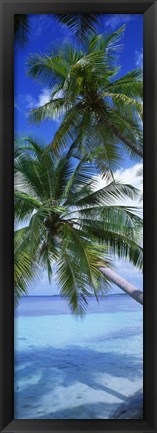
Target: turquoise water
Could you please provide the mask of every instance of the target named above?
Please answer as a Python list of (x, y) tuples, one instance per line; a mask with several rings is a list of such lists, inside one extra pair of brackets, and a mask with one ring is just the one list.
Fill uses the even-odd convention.
[(71, 314), (66, 302), (58, 296), (52, 297), (26, 297), (22, 299), (15, 313), (15, 397), (14, 401), (15, 411), (15, 419), (111, 419), (113, 413), (126, 399), (130, 395), (142, 388), (143, 382), (143, 330), (142, 307), (128, 296), (122, 295), (111, 295), (99, 300), (98, 304), (94, 298), (90, 300), (86, 316), (82, 319), (76, 318)]

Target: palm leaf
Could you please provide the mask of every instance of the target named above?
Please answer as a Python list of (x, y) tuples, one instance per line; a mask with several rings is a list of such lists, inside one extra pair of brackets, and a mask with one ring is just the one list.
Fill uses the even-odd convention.
[(16, 14), (14, 20), (14, 36), (15, 44), (23, 48), (26, 46), (29, 40), (30, 34), (30, 25), (29, 21), (28, 16), (27, 14)]
[(98, 189), (96, 187), (98, 186), (98, 182), (93, 183), (93, 189), (95, 189), (95, 191), (81, 199), (77, 201), (77, 206), (87, 206), (93, 204), (102, 204), (107, 205), (113, 203), (113, 200), (115, 200), (123, 198), (127, 196), (132, 199), (138, 194), (138, 190), (134, 187), (130, 185), (126, 185), (119, 183), (121, 182), (112, 181), (112, 182), (102, 188)]
[(136, 68), (136, 69), (131, 71), (124, 76), (117, 80), (115, 80), (111, 83), (109, 84), (108, 89), (109, 91), (119, 93), (123, 92), (122, 93), (130, 97), (137, 98), (141, 98), (142, 100), (143, 94), (143, 82), (142, 77), (143, 79), (143, 73), (142, 69)]
[(15, 231), (14, 236), (14, 290), (16, 301), (17, 303), (19, 296), (26, 294), (31, 282), (40, 275), (40, 269), (36, 260), (32, 260), (29, 252), (30, 250), (30, 246), (29, 227), (26, 227)]
[(98, 16), (95, 14), (76, 14), (78, 15), (70, 14), (66, 14), (62, 15), (58, 14), (55, 16), (57, 20), (58, 21), (62, 24), (65, 24), (71, 30), (73, 35), (81, 40), (81, 41), (91, 33), (95, 33), (95, 25), (97, 24), (98, 20)]
[(132, 109), (136, 108), (137, 111), (143, 120), (143, 104), (139, 102), (135, 99), (131, 98), (133, 97), (129, 97), (126, 95), (121, 93), (117, 93), (116, 91), (116, 94), (108, 92), (104, 92), (102, 95), (103, 97), (110, 98), (112, 99), (113, 103), (118, 104), (118, 106), (121, 105), (123, 110), (126, 109), (126, 106), (130, 106), (128, 107), (131, 108), (131, 113), (132, 111)]

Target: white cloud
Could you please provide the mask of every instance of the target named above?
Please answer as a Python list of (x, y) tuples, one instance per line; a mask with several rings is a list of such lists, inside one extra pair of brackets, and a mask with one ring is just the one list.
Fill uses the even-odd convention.
[[(27, 119), (29, 115), (31, 110), (45, 105), (46, 104), (50, 101), (52, 90), (48, 88), (43, 88), (38, 96), (35, 97), (30, 94), (22, 95), (21, 94), (18, 103), (16, 100), (14, 103), (14, 109), (23, 112), (24, 115)], [(57, 92), (55, 97), (58, 98), (62, 97), (62, 92), (61, 90)], [(57, 119), (52, 119), (58, 123), (58, 119), (56, 118)]]
[[(28, 93), (25, 97), (25, 117), (28, 118), (31, 110), (45, 105), (46, 104), (50, 101), (52, 91), (51, 90), (47, 88), (43, 88), (41, 92), (36, 99), (34, 98), (29, 94)], [(59, 119), (58, 114), (57, 114), (53, 116), (53, 121), (57, 123), (61, 122), (60, 121), (60, 117)], [(58, 91), (56, 94), (55, 98), (60, 98), (62, 95), (62, 91)]]
[(106, 20), (104, 20), (104, 23), (105, 27), (109, 27), (113, 30), (119, 26), (123, 25), (123, 24), (127, 23), (136, 19), (136, 16), (132, 14), (113, 14)]
[(136, 50), (135, 53), (135, 63), (136, 67), (141, 68), (143, 67), (143, 49), (139, 50)]
[(43, 88), (41, 92), (36, 99), (29, 94), (28, 94), (25, 96), (26, 108), (31, 110), (31, 109), (39, 107), (44, 105), (50, 101), (51, 91), (50, 89), (44, 88)]
[[(131, 167), (124, 169), (119, 169), (114, 172), (114, 176), (115, 180), (125, 183), (130, 184), (137, 188), (141, 189), (141, 177), (139, 176), (138, 175), (139, 170), (141, 170), (143, 166), (143, 164), (141, 163), (137, 163)], [(99, 187), (103, 187), (103, 186), (107, 185), (107, 181), (101, 176), (99, 175), (94, 178), (98, 181), (99, 185)]]
[[(140, 196), (142, 193), (142, 180), (141, 176), (138, 175), (139, 170), (143, 169), (143, 164), (141, 163), (137, 163), (131, 167), (124, 169), (120, 169), (115, 171), (114, 174), (114, 179), (122, 183), (131, 185), (138, 189), (139, 189), (139, 197), (136, 198), (132, 200), (129, 198), (122, 199), (118, 201), (119, 204), (128, 206), (137, 207), (139, 210), (142, 206), (142, 202), (140, 201), (139, 203)], [(102, 188), (107, 185), (107, 181), (99, 175), (99, 176), (95, 177), (98, 183), (98, 187), (95, 189)], [(117, 199), (116, 201), (115, 199), (114, 203), (117, 203)]]
[(115, 177), (115, 179), (119, 180), (122, 182), (133, 185), (135, 187), (141, 190), (141, 176), (138, 176), (139, 169), (140, 170), (142, 170), (143, 166), (143, 164), (142, 163), (138, 163), (134, 165), (133, 166), (126, 169), (121, 169), (116, 171), (114, 175)]
[(44, 105), (50, 101), (51, 91), (50, 89), (44, 88), (43, 88), (41, 92), (38, 96), (37, 98), (32, 97), (32, 95), (28, 94), (26, 94), (24, 100), (25, 98), (25, 109), (26, 109), (25, 113), (25, 117), (28, 117), (29, 115), (30, 110), (40, 107)]
[(36, 104), (37, 107), (43, 106), (44, 105), (50, 101), (51, 91), (50, 89), (44, 88), (41, 93), (42, 94), (39, 94), (37, 103)]
[(41, 106), (49, 102), (51, 93), (50, 89), (44, 88), (43, 88), (40, 94), (36, 98), (31, 95), (31, 94), (22, 95), (21, 94), (18, 102), (16, 100), (14, 103), (14, 109), (15, 109), (24, 113), (25, 117), (28, 117), (29, 115), (30, 110)]

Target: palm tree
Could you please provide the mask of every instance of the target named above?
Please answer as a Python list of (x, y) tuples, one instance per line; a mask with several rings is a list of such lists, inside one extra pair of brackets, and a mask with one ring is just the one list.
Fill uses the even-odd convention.
[[(115, 253), (130, 260), (135, 266), (142, 267), (142, 249), (138, 242), (142, 221), (135, 213), (133, 209), (119, 204), (113, 205), (113, 201), (128, 196), (132, 198), (138, 193), (134, 187), (112, 181), (104, 187), (100, 188), (98, 181), (93, 178), (94, 171), (92, 165), (83, 160), (75, 162), (71, 156), (70, 152), (60, 158), (53, 154), (52, 150), (48, 147), (44, 149), (32, 138), (24, 139), (29, 147), (24, 150), (19, 150), (16, 155), (15, 162), (15, 221), (22, 222), (27, 219), (27, 225), (23, 228), (15, 231), (15, 250), (17, 257), (17, 265), (15, 269), (15, 293), (19, 294), (26, 290), (27, 281), (43, 266), (47, 268), (49, 280), (51, 280), (54, 261), (57, 272), (61, 294), (66, 297), (73, 311), (81, 314), (84, 310), (89, 296), (94, 293), (96, 297), (107, 287), (112, 277), (105, 275), (104, 269), (113, 268), (109, 258), (109, 254)], [(134, 297), (135, 288), (129, 294)], [(141, 299), (137, 297), (137, 301), (141, 303)], [(125, 289), (127, 293), (127, 284)]]
[(106, 165), (105, 169), (112, 171), (112, 163), (116, 161), (119, 156), (122, 152), (119, 143), (132, 155), (143, 156), (142, 122), (142, 105), (141, 101), (142, 95), (142, 72), (139, 68), (132, 71), (120, 78), (115, 79), (115, 75), (120, 70), (115, 65), (115, 49), (117, 53), (119, 46), (119, 41), (123, 34), (125, 25), (117, 31), (105, 38), (103, 35), (92, 35), (86, 42), (86, 48), (78, 48), (69, 43), (64, 44), (60, 47), (55, 46), (52, 52), (46, 55), (36, 54), (29, 57), (27, 64), (27, 73), (36, 80), (47, 86), (49, 85), (52, 91), (49, 102), (42, 106), (31, 111), (30, 116), (30, 121), (40, 122), (45, 119), (61, 117), (61, 124), (56, 133), (52, 143), (53, 149), (58, 151), (59, 148), (73, 143), (76, 152), (81, 152), (81, 158), (85, 152), (98, 163), (98, 166), (104, 161)]

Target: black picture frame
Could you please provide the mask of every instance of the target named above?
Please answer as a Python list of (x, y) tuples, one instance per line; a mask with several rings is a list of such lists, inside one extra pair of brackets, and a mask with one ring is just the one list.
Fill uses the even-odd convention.
[[(0, 293), (0, 359), (1, 363), (0, 374), (0, 432), (6, 433), (21, 432), (43, 432), (63, 433), (67, 431), (80, 433), (91, 432), (126, 432), (146, 432), (153, 433), (157, 432), (157, 395), (157, 376), (155, 372), (155, 366), (157, 366), (157, 341), (156, 337), (157, 297), (157, 231), (155, 225), (157, 214), (157, 198), (155, 202), (157, 190), (157, 67), (157, 0), (91, 0), (87, 1), (61, 0), (56, 1), (50, 0), (14, 0), (0, 0), (1, 10), (1, 35), (0, 39), (1, 51), (1, 111), (0, 116), (1, 120), (0, 163), (0, 195), (1, 199), (0, 210), (0, 238), (1, 242), (0, 259), (0, 276), (1, 280)], [(13, 335), (14, 325), (13, 269), (13, 138), (14, 129), (13, 104), (14, 91), (13, 86), (13, 44), (14, 14), (23, 13), (79, 13), (142, 13), (144, 17), (144, 420), (14, 420), (14, 339)]]

